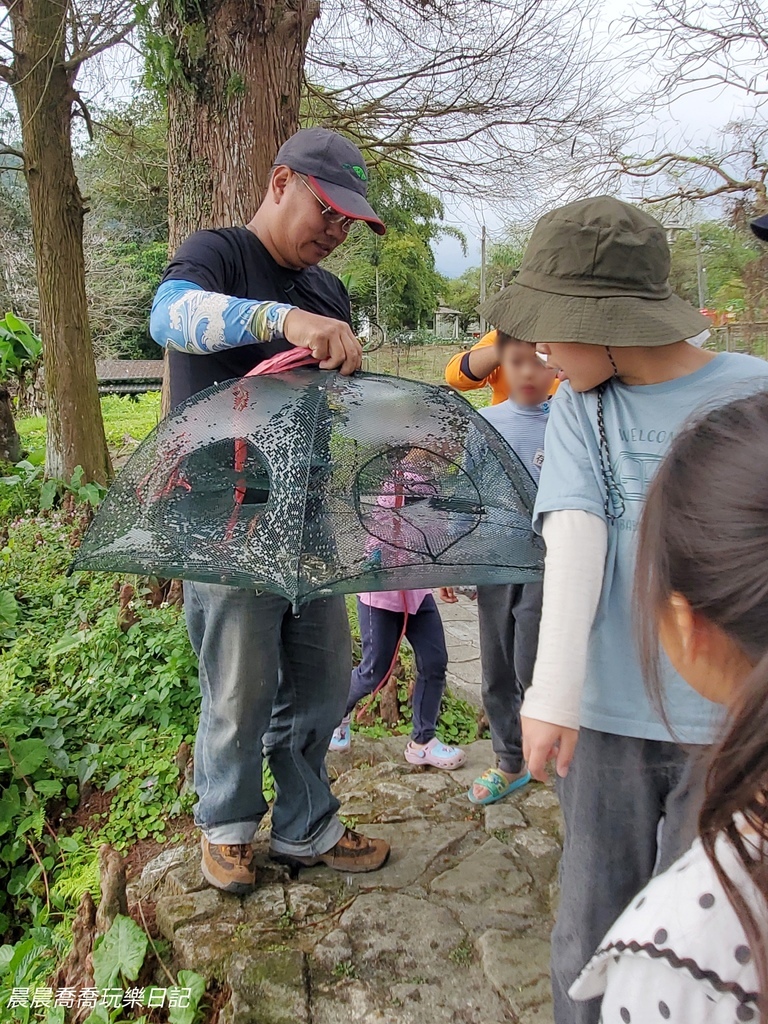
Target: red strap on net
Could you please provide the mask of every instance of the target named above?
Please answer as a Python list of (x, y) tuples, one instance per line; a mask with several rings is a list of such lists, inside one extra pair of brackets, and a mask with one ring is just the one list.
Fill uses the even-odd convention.
[[(311, 365), (317, 365), (319, 361), (306, 349), (293, 347), (257, 364), (246, 376), (252, 376), (272, 374)], [(244, 470), (247, 458), (247, 445), (245, 439), (235, 438), (234, 467), (236, 473), (240, 473)], [(246, 491), (246, 482), (244, 478), (240, 478), (235, 485), (235, 501), (236, 507), (242, 505)], [(228, 532), (230, 536), (237, 512), (237, 507), (233, 514)]]
[(318, 365), (319, 361), (311, 353), (308, 349), (294, 347), (257, 364), (246, 376), (253, 376), (277, 373), (310, 365)]
[[(401, 629), (389, 667), (382, 678), (374, 688), (369, 696), (355, 713), (355, 721), (359, 721), (361, 716), (370, 706), (376, 697), (389, 681), (396, 667), (401, 645), (406, 634), (409, 616), (405, 591), (399, 591), (403, 607), (403, 621)], [(402, 508), (405, 503), (404, 487), (402, 481), (395, 480), (394, 508)], [(396, 533), (400, 532), (399, 520), (396, 525)]]

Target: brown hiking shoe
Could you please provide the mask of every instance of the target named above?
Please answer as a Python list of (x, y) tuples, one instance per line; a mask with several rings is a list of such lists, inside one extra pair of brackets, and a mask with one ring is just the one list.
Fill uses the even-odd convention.
[(302, 857), (277, 853), (271, 854), (272, 859), (295, 869), (302, 867), (310, 867), (323, 864), (338, 872), (358, 873), (375, 871), (385, 866), (390, 854), (390, 845), (383, 840), (370, 838), (347, 828), (339, 841), (330, 850), (317, 856)]
[(212, 886), (229, 893), (243, 894), (252, 891), (255, 885), (255, 861), (252, 846), (248, 844), (229, 844), (219, 845), (210, 843), (204, 835), (201, 840), (202, 852), (201, 868), (203, 876)]

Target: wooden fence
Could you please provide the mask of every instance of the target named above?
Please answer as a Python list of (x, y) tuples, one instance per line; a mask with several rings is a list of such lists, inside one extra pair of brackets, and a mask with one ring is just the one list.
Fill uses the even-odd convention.
[(446, 364), (455, 353), (463, 350), (461, 345), (453, 344), (399, 345), (387, 345), (364, 355), (363, 369), (370, 372), (391, 374), (435, 384), (445, 384), (444, 373)]
[(757, 356), (764, 359), (768, 359), (768, 320), (759, 322), (731, 324), (712, 330), (712, 336), (706, 346), (719, 351), (740, 352)]

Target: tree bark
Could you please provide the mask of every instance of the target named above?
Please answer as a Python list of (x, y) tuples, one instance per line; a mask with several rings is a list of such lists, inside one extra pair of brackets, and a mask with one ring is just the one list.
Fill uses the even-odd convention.
[(172, 44), (177, 59), (176, 74), (168, 89), (169, 213), (170, 250), (174, 250), (190, 233), (200, 229), (248, 223), (259, 206), (278, 147), (298, 128), (305, 51), (311, 27), (320, 10), (317, 0), (197, 0), (187, 5), (188, 19), (179, 18), (180, 0), (161, 0), (161, 28)]
[[(281, 144), (298, 128), (305, 53), (311, 27), (319, 12), (319, 0), (197, 0), (184, 6), (177, 0), (160, 0), (160, 28), (173, 48), (176, 70), (168, 86), (169, 249), (172, 254), (189, 234), (202, 229), (248, 223), (261, 202), (274, 158)], [(170, 411), (170, 393), (166, 355), (161, 404), (163, 417)]]
[(105, 935), (118, 915), (128, 916), (128, 909), (126, 889), (126, 872), (125, 861), (121, 854), (108, 844), (102, 844), (98, 851), (101, 898), (95, 918), (95, 930), (97, 935)]
[(78, 465), (82, 466), (86, 479), (107, 483), (112, 471), (100, 407), (86, 299), (83, 236), (84, 205), (73, 165), (71, 139), (72, 106), (77, 97), (74, 87), (75, 72), (65, 67), (65, 25), (68, 7), (59, 0), (19, 0), (9, 7), (15, 54), (11, 83), (20, 114), (26, 178), (29, 192), (39, 297), (47, 412), (47, 476), (69, 478)]
[[(86, 891), (83, 895), (71, 928), (73, 941), (67, 956), (60, 965), (53, 980), (56, 989), (69, 987), (77, 989), (92, 988), (94, 984), (92, 956), (93, 945), (96, 935), (96, 907), (90, 892)], [(82, 1012), (73, 1011), (72, 1017), (76, 1020), (87, 1015)]]
[(14, 463), (20, 462), (22, 455), (21, 443), (15, 425), (11, 403), (11, 397), (8, 391), (4, 386), (0, 385), (0, 461)]

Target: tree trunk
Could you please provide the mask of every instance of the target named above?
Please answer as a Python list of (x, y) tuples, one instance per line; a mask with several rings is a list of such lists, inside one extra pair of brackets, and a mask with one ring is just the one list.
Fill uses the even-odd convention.
[[(169, 249), (171, 253), (192, 233), (200, 229), (248, 223), (260, 204), (274, 157), (281, 144), (298, 128), (305, 53), (311, 27), (320, 10), (318, 0), (196, 0), (185, 5), (177, 0), (160, 0), (160, 25), (175, 54), (175, 72), (168, 86)], [(170, 396), (166, 355), (161, 404), (162, 416), (169, 412)], [(187, 17), (179, 17), (185, 7)]]
[(247, 223), (258, 208), (277, 149), (298, 127), (300, 100), (306, 45), (319, 8), (318, 0), (200, 0), (187, 4), (188, 19), (179, 19), (180, 0), (161, 0), (161, 27), (171, 42), (177, 58), (175, 78), (168, 89), (169, 215), (170, 248), (175, 249), (190, 233), (205, 228)]
[(0, 462), (9, 462), (15, 464), (21, 460), (22, 454), (21, 443), (15, 425), (11, 403), (11, 397), (8, 391), (4, 386), (0, 385)]
[(84, 469), (85, 479), (106, 483), (112, 474), (100, 406), (87, 310), (83, 248), (84, 207), (73, 165), (71, 141), (72, 104), (75, 100), (74, 73), (65, 67), (65, 34), (62, 21), (67, 8), (58, 0), (20, 0), (9, 7), (15, 54), (11, 84), (19, 110), (34, 241), (39, 298), (47, 413), (47, 476), (69, 478), (78, 464)]

